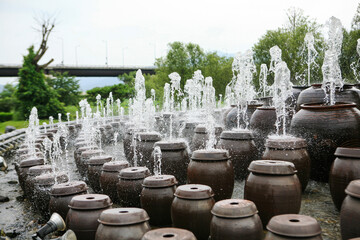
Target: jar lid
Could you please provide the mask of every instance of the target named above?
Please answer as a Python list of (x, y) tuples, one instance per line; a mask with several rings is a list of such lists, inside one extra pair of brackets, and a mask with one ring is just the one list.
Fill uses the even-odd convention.
[(82, 147), (85, 147), (90, 145), (90, 142), (89, 142), (85, 140), (84, 141), (80, 141), (74, 144), (74, 146), (77, 150), (78, 149)]
[(82, 136), (75, 139), (76, 144), (78, 142), (80, 142), (88, 140), (84, 137)]
[(104, 163), (102, 170), (108, 172), (120, 172), (122, 169), (130, 167), (129, 166), (129, 162), (125, 161), (113, 161), (115, 162), (110, 162)]
[[(195, 131), (195, 133), (205, 134), (207, 133), (207, 129), (205, 125), (201, 124), (199, 125), (197, 125), (194, 131)], [(220, 134), (223, 130), (224, 129), (220, 126), (215, 126), (215, 134)]]
[(58, 129), (54, 129), (56, 128), (52, 129), (47, 129), (47, 132), (51, 133), (55, 133), (53, 134), (57, 133)]
[(140, 223), (144, 222), (149, 220), (149, 217), (147, 213), (144, 209), (138, 208), (111, 208), (113, 209), (108, 209), (103, 211), (100, 216), (98, 220), (101, 224), (108, 225), (116, 226), (123, 225), (128, 225)]
[(50, 194), (54, 196), (61, 196), (72, 195), (84, 192), (86, 192), (88, 188), (87, 187), (86, 183), (82, 181), (72, 181), (70, 182), (57, 184), (52, 187), (51, 192)]
[(148, 142), (146, 141), (152, 142), (156, 142), (161, 140), (161, 136), (160, 133), (156, 132), (138, 132), (140, 133), (136, 133), (135, 136), (136, 140), (141, 141)]
[(322, 111), (326, 109), (333, 109), (333, 110), (345, 108), (356, 108), (356, 104), (351, 102), (341, 103), (343, 102), (337, 102), (336, 104), (332, 105), (326, 105), (323, 103), (314, 103), (302, 104), (300, 105), (301, 109), (310, 109), (316, 111)]
[(139, 128), (139, 127), (132, 126), (134, 127), (127, 128), (126, 133), (127, 134), (132, 135), (133, 133), (144, 132), (147, 130), (146, 128), (142, 127)]
[(94, 156), (89, 159), (86, 163), (89, 165), (103, 165), (105, 163), (110, 162), (113, 158), (112, 156), (108, 155), (102, 155), (100, 156)]
[(277, 160), (257, 160), (251, 162), (248, 169), (251, 172), (263, 174), (278, 175), (291, 175), (296, 173), (297, 172), (294, 164), (290, 162)]
[(187, 146), (185, 142), (184, 141), (180, 141), (173, 140), (169, 141), (159, 141), (154, 144), (154, 147), (159, 146), (162, 151), (166, 151), (166, 150), (170, 151), (175, 150), (181, 150), (186, 149)]
[(51, 173), (46, 173), (48, 174), (43, 174), (35, 177), (34, 179), (35, 185), (46, 186), (54, 185), (55, 183), (55, 175)]
[(178, 187), (177, 187), (176, 191), (174, 195), (179, 198), (186, 199), (206, 199), (210, 198), (214, 196), (214, 194), (211, 188), (212, 187), (206, 186), (208, 185), (194, 184), (185, 184), (187, 185), (182, 185)]
[(105, 152), (101, 149), (92, 149), (84, 151), (81, 154), (81, 158), (85, 158), (88, 159), (92, 157), (92, 156), (96, 156), (104, 153)]
[(274, 136), (270, 136), (266, 141), (265, 146), (270, 148), (281, 149), (295, 149), (306, 148), (307, 146), (306, 140), (302, 138), (299, 138), (290, 136), (282, 137)]
[(231, 218), (240, 218), (249, 217), (254, 215), (258, 213), (258, 211), (255, 205), (252, 201), (241, 199), (227, 199), (218, 202), (214, 205), (211, 211), (213, 215), (218, 216), (216, 217)]
[(112, 205), (112, 201), (111, 200), (107, 195), (101, 194), (84, 194), (82, 195), (77, 195), (72, 198), (69, 204), (69, 207), (73, 209), (85, 210), (106, 208)]
[(39, 158), (44, 159), (44, 157), (43, 153), (39, 152), (36, 152), (34, 156), (34, 154), (28, 154), (20, 155), (19, 157), (21, 161), (31, 158)]
[(44, 160), (45, 159), (36, 157), (32, 157), (21, 161), (19, 165), (20, 168), (30, 167), (39, 165), (43, 165), (44, 164)]
[(122, 179), (143, 179), (150, 175), (150, 172), (148, 168), (146, 167), (130, 167), (121, 170), (119, 176)]
[(165, 118), (170, 118), (172, 116), (174, 119), (174, 113), (166, 112), (167, 113), (163, 113), (162, 116)]
[(75, 129), (75, 125), (68, 125), (68, 129), (70, 130), (74, 130)]
[(111, 124), (107, 124), (103, 127), (106, 129), (112, 129), (113, 128)]
[(193, 152), (191, 158), (192, 160), (201, 161), (212, 161), (227, 160), (230, 158), (229, 155), (228, 150), (220, 149), (210, 149), (212, 150), (200, 149), (202, 150), (197, 150)]
[(336, 150), (334, 155), (338, 157), (343, 157), (356, 158), (360, 159), (360, 148), (352, 148), (338, 147)]
[(250, 140), (254, 138), (252, 131), (244, 129), (238, 129), (234, 130), (228, 131), (223, 131), (220, 136), (221, 139), (241, 140)]
[(146, 232), (143, 236), (141, 240), (162, 240), (160, 239), (169, 240), (196, 240), (196, 238), (193, 233), (189, 231), (184, 229), (174, 228), (158, 228), (160, 229), (156, 229)]
[(267, 229), (271, 232), (281, 235), (291, 237), (309, 237), (316, 236), (321, 234), (321, 228), (319, 223), (313, 218), (309, 216), (302, 215), (296, 214), (285, 214), (283, 215), (279, 215), (272, 217), (267, 226)]
[(120, 123), (118, 122), (112, 122), (110, 123), (113, 128), (119, 128), (120, 127)]
[(31, 176), (37, 176), (43, 174), (43, 173), (52, 172), (52, 166), (50, 165), (37, 165), (39, 166), (34, 166), (29, 168), (28, 175)]
[(345, 193), (353, 197), (360, 198), (360, 180), (354, 180), (350, 182), (345, 190)]
[(159, 188), (173, 186), (177, 184), (176, 178), (172, 175), (157, 175), (153, 176), (150, 176), (145, 178), (142, 185), (144, 186), (142, 187), (153, 188)]
[(201, 124), (201, 122), (186, 122), (185, 124), (185, 128), (196, 128), (197, 125)]

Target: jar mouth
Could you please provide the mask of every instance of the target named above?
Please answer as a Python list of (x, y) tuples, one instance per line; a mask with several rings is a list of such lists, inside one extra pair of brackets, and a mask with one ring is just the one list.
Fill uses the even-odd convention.
[(312, 103), (302, 104), (300, 105), (301, 109), (306, 109), (319, 110), (330, 109), (334, 109), (349, 108), (356, 107), (356, 104), (352, 102), (337, 102), (336, 104), (332, 105), (326, 105), (322, 103)]

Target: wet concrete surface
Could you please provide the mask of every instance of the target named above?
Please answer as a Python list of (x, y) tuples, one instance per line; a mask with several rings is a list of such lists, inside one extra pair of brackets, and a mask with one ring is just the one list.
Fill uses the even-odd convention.
[[(31, 205), (27, 199), (23, 198), (23, 193), (19, 184), (16, 172), (12, 163), (15, 161), (14, 157), (5, 159), (9, 166), (8, 172), (0, 171), (0, 196), (5, 196), (9, 198), (9, 202), (0, 202), (0, 236), (8, 235), (12, 239), (31, 239), (31, 235), (43, 224), (47, 221), (40, 216), (33, 210)], [(314, 181), (310, 181), (305, 192), (303, 193), (300, 214), (308, 215), (314, 217), (320, 223), (323, 233), (322, 235), (324, 240), (336, 240), (341, 239), (339, 219), (339, 213), (336, 209), (331, 199), (328, 183), (319, 183)], [(116, 147), (112, 146), (104, 147), (105, 153), (112, 155), (117, 160), (125, 160), (121, 142)], [(233, 196), (232, 198), (243, 198), (244, 181), (236, 181)], [(71, 171), (70, 176), (71, 180), (81, 180), (76, 170), (76, 167), (73, 161), (69, 161)], [(69, 149), (69, 159), (73, 159), (73, 150)]]

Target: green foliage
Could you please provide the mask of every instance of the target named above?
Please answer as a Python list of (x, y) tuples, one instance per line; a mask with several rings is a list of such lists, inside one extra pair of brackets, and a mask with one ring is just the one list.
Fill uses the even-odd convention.
[(352, 20), (352, 30), (359, 30), (360, 28), (360, 3), (359, 3), (355, 14)]
[(68, 72), (61, 73), (59, 72), (53, 72), (52, 70), (51, 75), (54, 77), (50, 77), (46, 78), (46, 80), (47, 84), (55, 90), (58, 95), (58, 100), (66, 105), (73, 105), (78, 104), (78, 103), (80, 99), (80, 90), (79, 80), (76, 80), (75, 77), (69, 75)]
[(6, 84), (4, 87), (3, 91), (0, 94), (0, 112), (8, 112), (13, 111), (16, 105), (16, 98), (14, 97), (14, 93), (16, 89), (12, 84)]
[(75, 120), (76, 118), (76, 111), (78, 111), (80, 116), (80, 109), (78, 106), (78, 103), (76, 106), (72, 105), (65, 106), (65, 111), (66, 113), (70, 113), (70, 120)]
[(19, 83), (16, 90), (15, 95), (19, 103), (17, 110), (22, 118), (27, 118), (29, 115), (32, 107), (36, 107), (38, 111), (39, 118), (48, 118), (48, 116), (57, 116), (57, 113), (60, 113), (64, 114), (64, 108), (62, 103), (57, 99), (57, 95), (55, 91), (46, 84), (45, 80), (45, 76), (42, 69), (37, 70), (36, 65), (34, 63), (34, 58), (36, 55), (34, 51), (34, 47), (32, 45), (28, 50), (28, 55), (24, 56), (23, 61), (23, 66), (19, 72)]
[(119, 98), (122, 102), (123, 101), (128, 98), (132, 97), (132, 96), (134, 89), (128, 85), (124, 84), (117, 84), (117, 85), (101, 87), (97, 87), (90, 90), (86, 91), (88, 101), (92, 103), (96, 103), (96, 97), (99, 93), (101, 97), (101, 99), (106, 99), (111, 91), (114, 99), (115, 100)]
[(0, 122), (4, 122), (7, 121), (12, 120), (13, 116), (13, 113), (7, 112), (0, 112)]
[[(306, 54), (307, 50), (304, 44), (304, 39), (307, 32), (312, 32), (315, 39), (315, 48), (319, 54), (315, 61), (317, 66), (318, 67), (312, 69), (311, 76), (311, 82), (321, 82), (322, 76), (321, 71), (321, 67), (323, 59), (323, 54), (324, 40), (320, 31), (320, 25), (313, 20), (310, 20), (308, 16), (304, 16), (302, 10), (294, 9), (290, 9), (287, 13), (288, 21), (285, 26), (274, 30), (268, 30), (253, 47), (254, 55), (254, 60), (257, 67), (257, 72), (260, 72), (260, 65), (264, 63), (269, 67), (271, 58), (269, 51), (271, 47), (277, 45), (282, 51), (282, 60), (286, 62), (291, 72), (291, 81), (296, 85), (301, 85), (307, 78), (306, 69), (307, 71)], [(273, 81), (273, 75), (271, 74), (268, 79), (270, 85)], [(255, 83), (258, 87), (258, 79), (255, 77)]]
[(121, 75), (119, 75), (119, 79), (123, 81), (124, 83), (124, 84), (132, 86), (134, 85), (134, 80), (136, 75), (136, 71), (133, 71), (129, 73), (130, 74), (125, 73)]

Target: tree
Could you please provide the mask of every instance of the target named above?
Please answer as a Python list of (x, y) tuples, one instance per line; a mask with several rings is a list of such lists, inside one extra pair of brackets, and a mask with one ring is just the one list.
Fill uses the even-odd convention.
[(58, 100), (66, 105), (77, 105), (80, 99), (80, 90), (79, 80), (76, 80), (75, 77), (71, 76), (66, 72), (62, 73), (58, 72), (51, 72), (52, 77), (50, 77), (46, 78), (46, 80), (47, 84), (51, 87), (57, 92), (58, 96)]
[(112, 92), (113, 98), (114, 100), (119, 99), (123, 102), (124, 100), (129, 98), (132, 97), (134, 90), (133, 88), (126, 84), (117, 84), (117, 85), (101, 87), (97, 87), (90, 90), (86, 91), (88, 100), (93, 103), (96, 104), (96, 98), (99, 93), (100, 95), (102, 100), (104, 100), (109, 97), (109, 93)]
[(8, 84), (5, 85), (3, 90), (4, 91), (0, 92), (0, 112), (9, 112), (13, 110), (16, 105), (16, 99), (14, 96), (15, 90), (17, 89), (13, 85), (8, 83)]
[(52, 59), (45, 64), (39, 65), (39, 61), (44, 55), (48, 48), (47, 43), (49, 36), (55, 25), (50, 19), (42, 21), (41, 28), (42, 41), (37, 51), (34, 50), (34, 46), (28, 47), (28, 54), (23, 57), (23, 65), (19, 72), (19, 82), (15, 94), (19, 103), (17, 107), (17, 111), (19, 114), (19, 118), (27, 118), (32, 108), (37, 106), (39, 118), (46, 118), (51, 115), (55, 115), (59, 113), (65, 114), (63, 103), (62, 105), (57, 98), (58, 96), (56, 92), (46, 84), (44, 72), (44, 68), (54, 60)]
[[(322, 76), (321, 71), (322, 59), (322, 50), (324, 46), (324, 41), (320, 31), (321, 25), (317, 24), (314, 20), (310, 20), (308, 16), (305, 16), (302, 10), (293, 8), (288, 10), (287, 13), (288, 20), (285, 26), (274, 30), (268, 30), (253, 47), (254, 55), (254, 60), (257, 67), (257, 71), (260, 72), (260, 65), (264, 63), (269, 67), (271, 58), (269, 51), (270, 48), (276, 45), (282, 50), (282, 60), (286, 62), (291, 72), (291, 81), (295, 84), (301, 84), (306, 77), (306, 71), (307, 67), (305, 55), (306, 51), (304, 43), (305, 33), (312, 32), (315, 39), (315, 48), (319, 54), (315, 61), (317, 66), (316, 68), (312, 70), (311, 75), (312, 82), (321, 82)], [(272, 84), (273, 79), (273, 75), (269, 75), (269, 84)], [(255, 78), (256, 85), (258, 86), (258, 79)]]
[(352, 21), (352, 29), (355, 30), (360, 30), (360, 3), (359, 3), (355, 14)]

